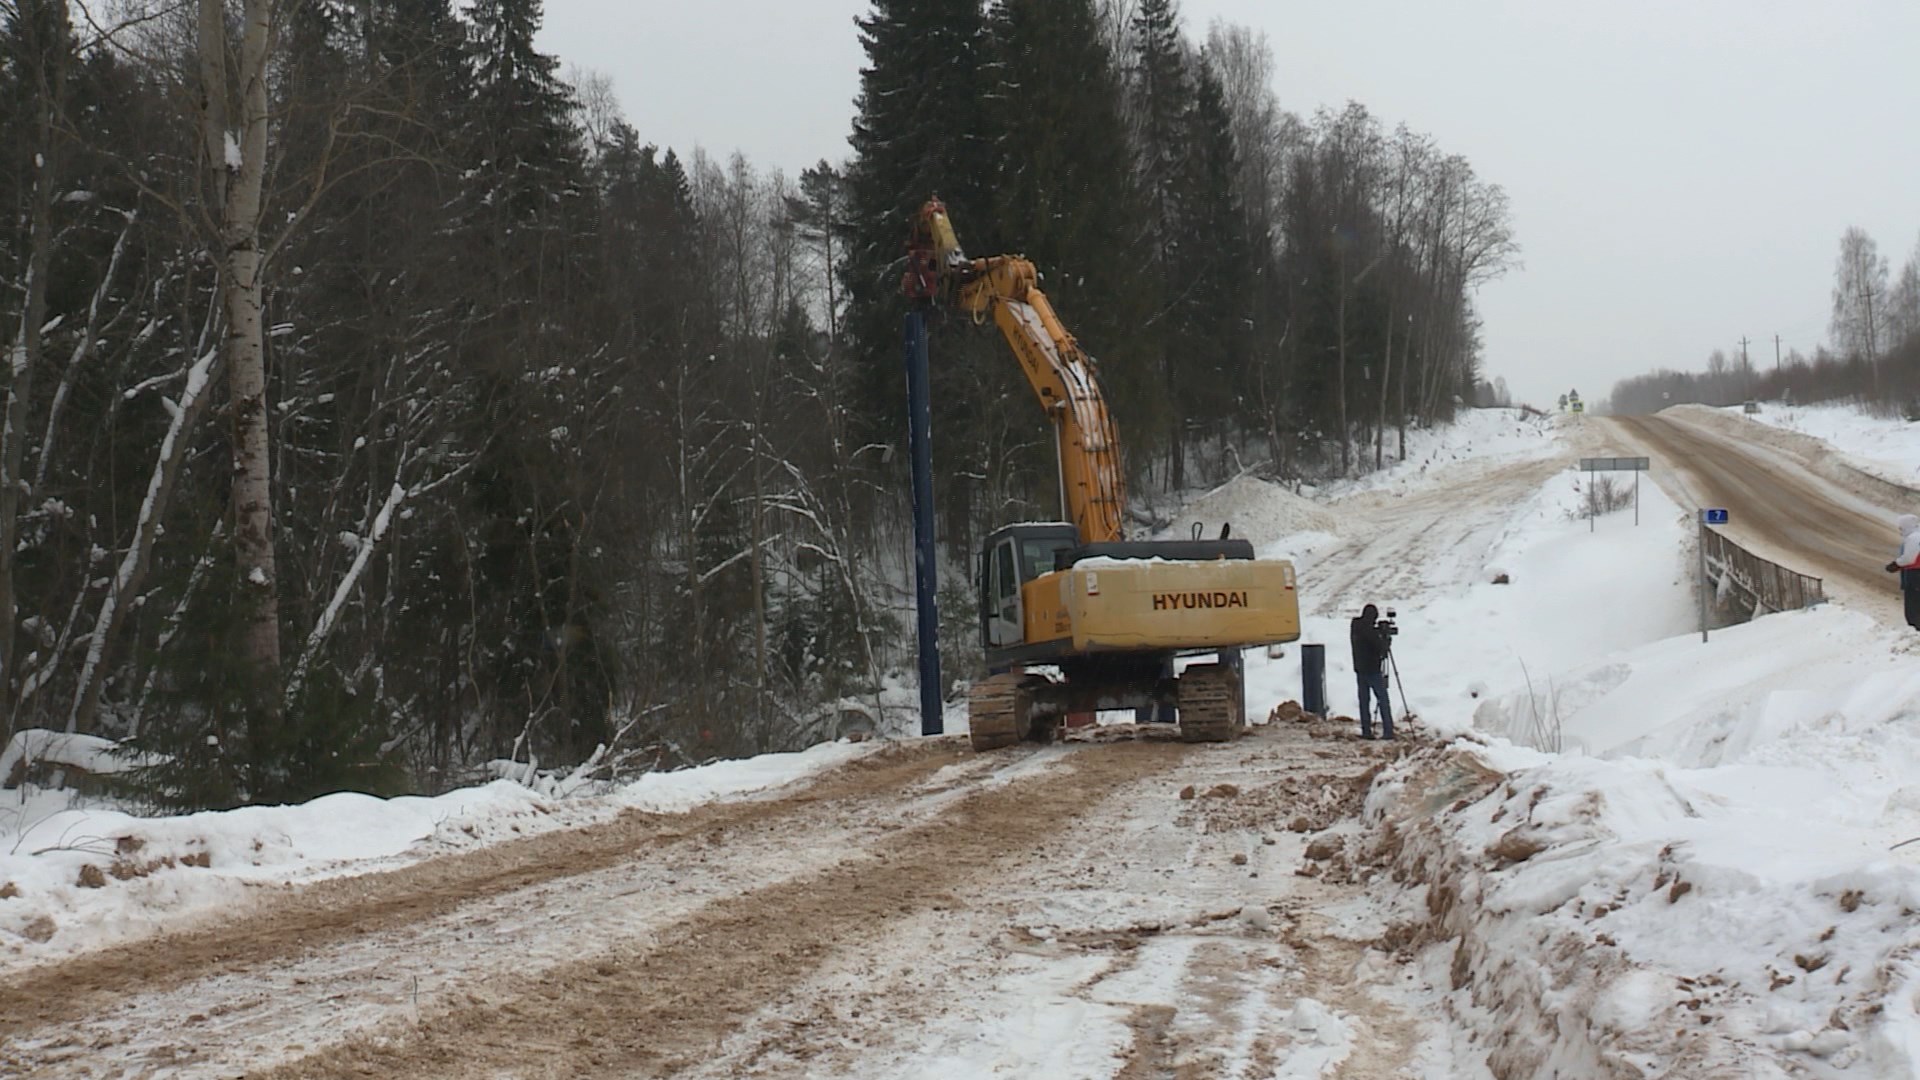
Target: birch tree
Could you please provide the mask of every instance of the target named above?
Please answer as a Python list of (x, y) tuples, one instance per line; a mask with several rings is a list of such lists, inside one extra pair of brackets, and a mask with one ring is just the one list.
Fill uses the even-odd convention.
[(260, 723), (275, 725), (280, 717), (280, 648), (264, 321), (265, 264), (261, 232), (270, 122), (268, 76), (280, 6), (272, 0), (240, 0), (238, 42), (231, 41), (223, 0), (198, 0), (196, 31), (200, 100), (201, 161), (208, 205), (217, 216), (215, 259), (225, 316), (224, 346), (233, 452), (231, 504), (236, 596), (240, 599), (240, 648), (258, 681), (253, 697)]
[(1846, 355), (1862, 358), (1872, 370), (1874, 390), (1877, 396), (1879, 388), (1878, 359), (1887, 335), (1888, 303), (1888, 262), (1871, 236), (1859, 227), (1849, 227), (1841, 237), (1839, 255), (1836, 259), (1830, 332), (1835, 347)]

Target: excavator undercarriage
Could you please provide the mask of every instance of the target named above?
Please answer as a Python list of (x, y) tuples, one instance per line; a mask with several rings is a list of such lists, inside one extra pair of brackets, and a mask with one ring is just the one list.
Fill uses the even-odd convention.
[(1144, 662), (1143, 673), (1130, 678), (1109, 669), (1105, 676), (1076, 681), (1070, 676), (1059, 681), (1042, 674), (1017, 670), (993, 675), (975, 684), (969, 692), (970, 743), (976, 751), (993, 750), (1023, 741), (1050, 742), (1059, 736), (1067, 714), (1130, 709), (1147, 716), (1163, 716), (1176, 711), (1178, 738), (1189, 743), (1231, 741), (1245, 725), (1244, 682), (1239, 664), (1223, 659), (1191, 663), (1174, 678), (1158, 674), (1172, 659), (1168, 657), (1135, 657)]

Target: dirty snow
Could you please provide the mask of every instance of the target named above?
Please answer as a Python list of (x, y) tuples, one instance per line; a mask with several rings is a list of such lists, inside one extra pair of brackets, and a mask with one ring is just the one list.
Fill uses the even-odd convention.
[[(18, 894), (0, 901), (0, 970), (105, 946), (213, 915), (245, 900), (248, 885), (297, 882), (390, 869), (454, 850), (591, 824), (628, 809), (668, 814), (781, 786), (841, 765), (870, 751), (873, 744), (829, 743), (808, 750), (646, 775), (601, 797), (557, 801), (504, 779), (431, 797), (380, 798), (344, 791), (295, 806), (266, 806), (174, 816), (138, 817), (73, 794), (23, 788), (0, 795), (0, 892), (11, 885)], [(85, 866), (110, 875), (109, 884), (95, 888), (81, 883)]]

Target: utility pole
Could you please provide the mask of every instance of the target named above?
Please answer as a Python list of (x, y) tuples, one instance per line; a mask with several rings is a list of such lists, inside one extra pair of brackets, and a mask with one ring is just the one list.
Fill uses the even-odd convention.
[(1751, 370), (1748, 355), (1748, 348), (1749, 340), (1744, 334), (1739, 343), (1742, 351), (1742, 365), (1741, 369), (1743, 382), (1742, 397), (1746, 398), (1751, 397)]
[(1781, 362), (1780, 353), (1781, 337), (1777, 332), (1774, 336), (1774, 341), (1776, 348), (1776, 373), (1779, 372)]

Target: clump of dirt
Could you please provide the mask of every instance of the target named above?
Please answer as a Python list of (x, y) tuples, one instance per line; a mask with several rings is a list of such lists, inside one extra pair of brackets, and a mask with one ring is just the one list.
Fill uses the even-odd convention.
[(1326, 861), (1345, 851), (1345, 837), (1337, 835), (1318, 837), (1308, 844), (1304, 854), (1307, 859), (1315, 861)]
[(1508, 831), (1487, 848), (1487, 854), (1507, 865), (1526, 861), (1547, 848), (1548, 844), (1544, 839), (1524, 825)]
[(30, 921), (21, 931), (22, 936), (37, 944), (45, 944), (55, 935), (57, 927), (53, 919), (46, 915), (41, 915)]
[(0, 885), (0, 900), (17, 898), (20, 894), (20, 890), (14, 882), (9, 881)]
[(78, 874), (77, 883), (79, 887), (94, 889), (105, 887), (107, 881), (106, 874), (95, 864), (89, 863), (82, 866)]
[(1284, 826), (1293, 832), (1317, 831), (1358, 813), (1374, 780), (1387, 765), (1376, 761), (1358, 773), (1346, 774), (1343, 770), (1368, 759), (1361, 755), (1342, 755), (1328, 761), (1324, 771), (1288, 773), (1271, 784), (1245, 789), (1229, 784), (1216, 785), (1206, 793), (1210, 800), (1205, 812), (1210, 830), (1248, 829), (1262, 831)]
[(1269, 722), (1274, 724), (1287, 723), (1306, 723), (1317, 719), (1314, 715), (1306, 712), (1297, 701), (1288, 700), (1276, 705), (1269, 713)]

